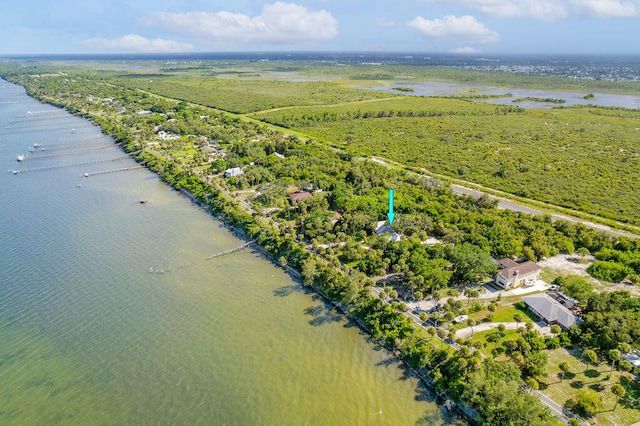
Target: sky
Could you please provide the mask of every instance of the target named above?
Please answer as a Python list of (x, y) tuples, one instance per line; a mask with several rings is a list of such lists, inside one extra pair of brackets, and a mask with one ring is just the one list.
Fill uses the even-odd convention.
[(5, 0), (0, 5), (0, 55), (29, 54), (221, 52), (264, 51), (418, 52), (489, 54), (640, 54), (640, 0), (297, 0), (287, 1), (259, 0)]

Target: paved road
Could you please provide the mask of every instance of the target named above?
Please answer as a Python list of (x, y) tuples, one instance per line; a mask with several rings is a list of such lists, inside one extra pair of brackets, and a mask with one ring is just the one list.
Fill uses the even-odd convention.
[(588, 227), (617, 236), (624, 236), (633, 238), (637, 238), (640, 236), (625, 231), (617, 230), (605, 225), (595, 223), (582, 219), (563, 214), (547, 212), (517, 203), (504, 197), (500, 197), (485, 193), (481, 191), (465, 187), (455, 184), (451, 184), (452, 191), (459, 195), (467, 195), (476, 198), (486, 195), (491, 199), (498, 200), (497, 208), (526, 213), (532, 215), (543, 215), (547, 214), (552, 217), (552, 221), (563, 220), (575, 223), (581, 223)]
[[(490, 194), (483, 191), (452, 183), (450, 186), (453, 192), (459, 195), (466, 195), (474, 198), (478, 198), (485, 195), (494, 200), (498, 201), (497, 208), (535, 215), (550, 215), (553, 221), (564, 220), (575, 223), (581, 223), (590, 228), (616, 236), (624, 236), (632, 238), (640, 238), (640, 235), (625, 231), (614, 229), (608, 226), (596, 223), (583, 219), (564, 214), (556, 213), (552, 213), (517, 203), (511, 199)], [(370, 157), (372, 161), (390, 168), (395, 167), (403, 167), (402, 164), (377, 157)], [(436, 178), (446, 178), (448, 177), (430, 173), (425, 170), (424, 174), (412, 173), (429, 178), (432, 176)], [(559, 207), (548, 204), (549, 209), (558, 208)], [(546, 203), (538, 202), (541, 206)], [(530, 202), (536, 202), (534, 199)]]

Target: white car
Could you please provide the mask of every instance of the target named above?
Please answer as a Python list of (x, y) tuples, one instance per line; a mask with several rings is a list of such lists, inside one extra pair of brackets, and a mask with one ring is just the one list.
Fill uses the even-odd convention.
[(469, 318), (468, 315), (462, 315), (453, 319), (453, 322), (457, 324), (467, 320)]

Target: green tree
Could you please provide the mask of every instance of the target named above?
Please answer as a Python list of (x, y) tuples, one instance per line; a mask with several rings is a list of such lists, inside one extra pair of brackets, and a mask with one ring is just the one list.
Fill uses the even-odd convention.
[(624, 372), (631, 372), (633, 369), (633, 364), (627, 360), (622, 360), (619, 365), (619, 368), (621, 371), (618, 382), (620, 382)]
[(536, 351), (531, 351), (524, 354), (524, 363), (522, 369), (522, 373), (526, 376), (534, 377), (535, 376), (544, 376), (546, 373), (546, 369), (548, 358), (546, 352)]
[(553, 324), (550, 328), (551, 333), (552, 333), (555, 335), (557, 335), (561, 333), (562, 332), (562, 328), (558, 325), (557, 324)]
[(610, 349), (608, 353), (608, 357), (612, 363), (612, 367), (611, 371), (615, 370), (615, 364), (621, 360), (621, 352), (617, 349)]
[(476, 321), (474, 319), (470, 318), (468, 319), (467, 320), (467, 326), (471, 328), (471, 336), (473, 336), (474, 332), (473, 326), (474, 327), (476, 325)]
[(519, 323), (523, 321), (524, 318), (522, 314), (523, 313), (517, 312), (513, 315), (513, 318), (516, 323), (516, 329), (520, 328), (519, 327)]
[(575, 406), (581, 411), (586, 414), (590, 416), (594, 415), (602, 409), (602, 400), (600, 394), (592, 389), (586, 388), (584, 389), (580, 389), (576, 395), (575, 400)]
[(610, 282), (620, 282), (634, 271), (627, 266), (623, 264), (612, 261), (599, 261), (599, 260), (590, 265), (587, 270), (594, 278)]
[(493, 261), (490, 255), (477, 246), (466, 242), (453, 246), (449, 246), (447, 258), (452, 264), (454, 272), (451, 278), (455, 283), (464, 284), (468, 284), (477, 282), (491, 275), (497, 271), (497, 266)]
[(584, 260), (585, 257), (590, 256), (591, 253), (590, 253), (589, 249), (584, 247), (581, 247), (577, 249), (575, 253), (580, 256), (581, 260)]
[(464, 295), (468, 298), (468, 306), (470, 306), (470, 301), (473, 297), (474, 299), (478, 297), (479, 297), (479, 291), (475, 289), (467, 289), (464, 291)]
[(627, 354), (631, 352), (632, 351), (632, 347), (629, 343), (625, 342), (621, 342), (618, 344), (618, 348), (622, 354)]
[(539, 382), (536, 380), (532, 378), (528, 378), (526, 382), (527, 386), (532, 390), (539, 390)]
[(564, 378), (564, 376), (570, 369), (570, 367), (568, 363), (566, 362), (560, 362), (558, 366), (561, 371), (561, 382)]
[(616, 401), (615, 405), (613, 409), (615, 410), (618, 404), (620, 398), (624, 397), (626, 393), (626, 390), (622, 385), (618, 384), (614, 384), (611, 388), (612, 393), (616, 396)]
[(588, 349), (583, 352), (582, 357), (587, 364), (587, 370), (591, 363), (592, 364), (596, 362), (598, 358), (596, 352)]

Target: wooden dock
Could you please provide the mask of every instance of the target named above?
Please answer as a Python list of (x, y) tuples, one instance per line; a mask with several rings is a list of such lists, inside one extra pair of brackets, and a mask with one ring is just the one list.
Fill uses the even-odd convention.
[(144, 165), (140, 165), (138, 164), (136, 165), (130, 166), (122, 168), (93, 172), (88, 172), (84, 174), (84, 177), (88, 177), (98, 175), (117, 172), (127, 171), (139, 169), (146, 168)]
[(228, 255), (241, 251), (247, 248), (257, 242), (257, 240), (253, 240), (251, 241), (246, 243), (238, 247), (219, 253), (213, 255), (206, 259), (208, 260)]
[(124, 156), (118, 157), (112, 159), (91, 161), (88, 162), (78, 163), (63, 164), (51, 166), (37, 168), (19, 169), (11, 170), (12, 173), (15, 174), (31, 172), (35, 172), (51, 170), (60, 168), (69, 167), (88, 165), (110, 162), (117, 161), (125, 160), (131, 158), (128, 156)]

